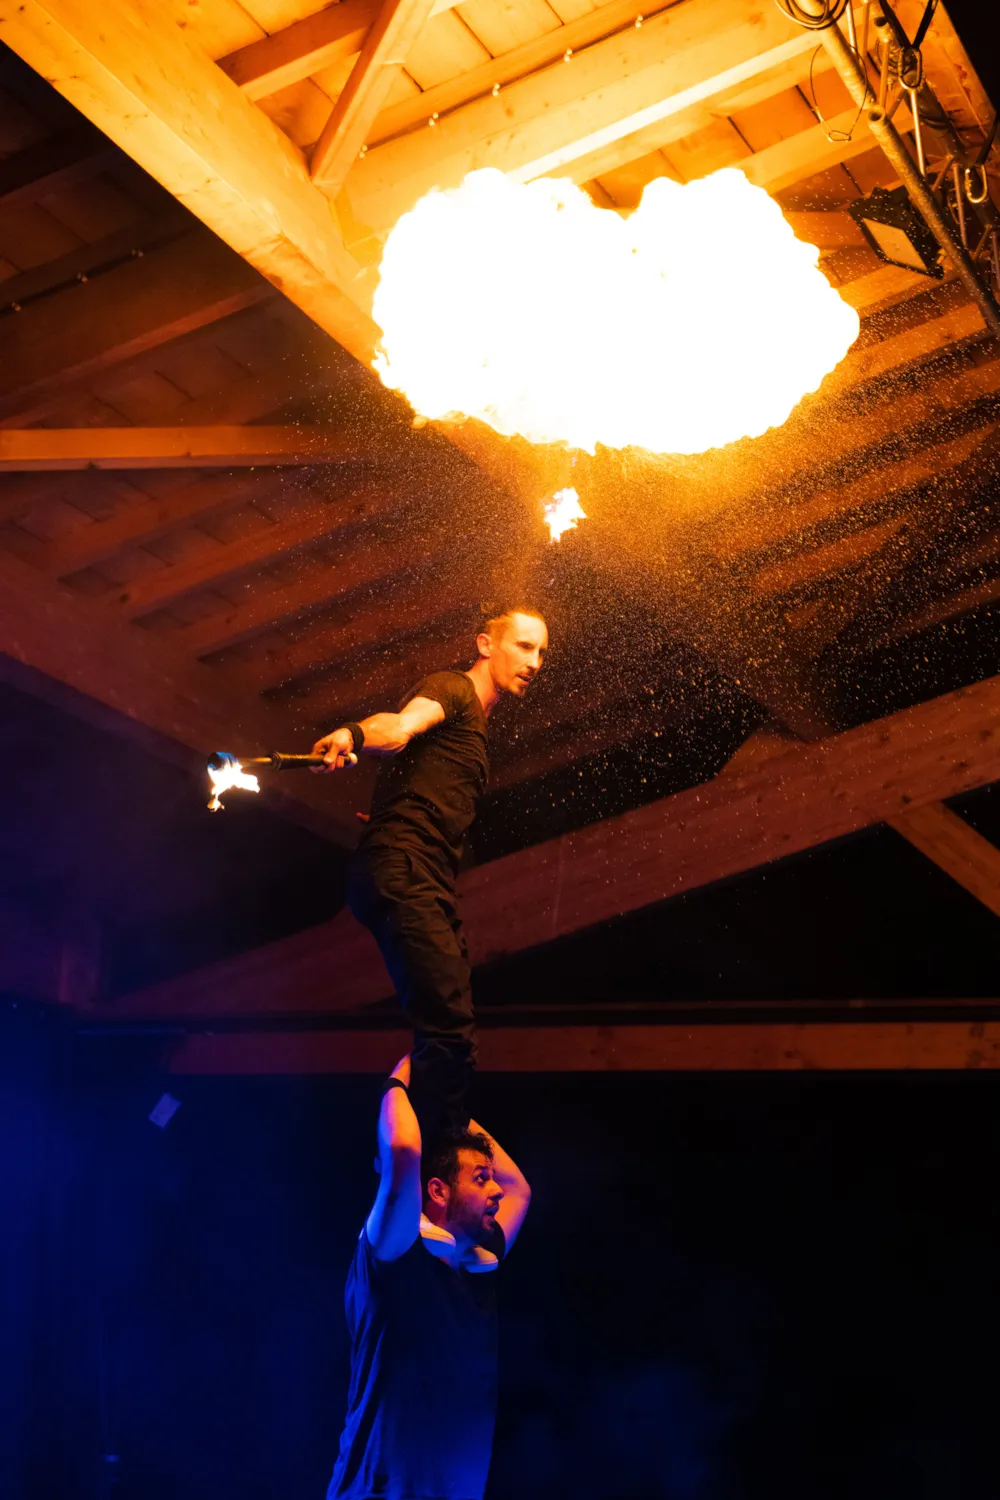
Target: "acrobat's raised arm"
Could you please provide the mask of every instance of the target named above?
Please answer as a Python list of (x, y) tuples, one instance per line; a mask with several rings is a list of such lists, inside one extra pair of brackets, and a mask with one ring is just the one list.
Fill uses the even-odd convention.
[(396, 1065), (382, 1100), (379, 1119), (379, 1161), (380, 1181), (375, 1203), (367, 1221), (367, 1236), (378, 1261), (398, 1260), (413, 1244), (419, 1235), (421, 1206), (421, 1139), (419, 1126), (408, 1096), (410, 1059), (407, 1055)]
[(531, 1200), (531, 1189), (527, 1180), (511, 1157), (506, 1153), (493, 1136), (474, 1120), (469, 1120), (469, 1131), (486, 1135), (493, 1145), (493, 1175), (504, 1195), (496, 1215), (496, 1222), (503, 1231), (506, 1250), (510, 1250), (524, 1222)]

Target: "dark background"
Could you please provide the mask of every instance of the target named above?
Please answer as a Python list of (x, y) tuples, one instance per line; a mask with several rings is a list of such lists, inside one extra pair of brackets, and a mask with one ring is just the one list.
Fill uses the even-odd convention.
[[(531, 1218), (503, 1276), (501, 1405), (490, 1499), (689, 1500), (996, 1496), (995, 1446), (1000, 1085), (990, 1074), (930, 1076), (482, 1077), (477, 1110), (522, 1162), (536, 1189)], [(17, 1500), (116, 1495), (121, 1500), (322, 1497), (334, 1454), (346, 1391), (347, 1349), (341, 1302), (343, 1279), (373, 1187), (370, 1164), (377, 1081), (363, 1078), (163, 1080), (151, 1040), (75, 1040), (52, 1019), (21, 1007), (4, 1011), (2, 1081), (4, 1358), (0, 1410), (2, 1492)], [(145, 1119), (166, 1082), (183, 1106), (164, 1132)]]

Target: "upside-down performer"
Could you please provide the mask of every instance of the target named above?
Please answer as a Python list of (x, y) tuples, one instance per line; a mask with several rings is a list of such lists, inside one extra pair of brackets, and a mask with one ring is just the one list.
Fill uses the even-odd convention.
[(491, 1456), (497, 1385), (497, 1330), (493, 1277), (479, 1273), (495, 1270), (519, 1232), (529, 1206), (530, 1188), (513, 1161), (470, 1119), (465, 1130), (447, 1133), (422, 1155), (420, 1129), (407, 1093), (411, 1059), (405, 1057), (393, 1072), (383, 1096), (379, 1120), (379, 1185), (375, 1203), (363, 1228), (347, 1282), (345, 1303), (353, 1347), (348, 1412), (326, 1500), (482, 1500)]
[(465, 1127), (469, 1118), (469, 1099), (476, 1054), (470, 966), (456, 902), (455, 884), (464, 840), (488, 775), (487, 719), (503, 695), (522, 696), (543, 665), (548, 640), (545, 622), (536, 611), (520, 606), (486, 618), (476, 638), (477, 659), (469, 671), (440, 671), (427, 676), (409, 692), (397, 713), (378, 713), (358, 723), (345, 724), (317, 742), (312, 753), (323, 756), (328, 770), (342, 769), (351, 753), (385, 757), (377, 779), (369, 819), (351, 870), (348, 899), (352, 912), (373, 933), (414, 1033), (411, 1098), (426, 1147), (433, 1146), (442, 1130)]

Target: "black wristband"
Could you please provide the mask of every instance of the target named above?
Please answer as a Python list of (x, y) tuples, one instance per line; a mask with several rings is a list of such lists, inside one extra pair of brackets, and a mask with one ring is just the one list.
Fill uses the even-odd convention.
[(356, 723), (348, 723), (341, 726), (348, 730), (351, 734), (353, 743), (353, 753), (358, 754), (362, 751), (365, 741), (364, 733), (360, 725)]
[(383, 1090), (383, 1097), (393, 1088), (400, 1088), (409, 1098), (409, 1093), (407, 1085), (403, 1083), (401, 1079), (394, 1077), (390, 1077), (385, 1084)]

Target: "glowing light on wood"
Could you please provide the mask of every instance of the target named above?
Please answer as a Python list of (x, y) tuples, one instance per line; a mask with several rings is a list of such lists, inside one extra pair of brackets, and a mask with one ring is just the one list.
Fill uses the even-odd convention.
[(579, 520), (587, 518), (581, 506), (577, 492), (574, 488), (566, 488), (554, 493), (553, 500), (544, 504), (544, 515), (546, 524), (549, 528), (551, 541), (557, 542), (565, 531), (575, 529)]
[(373, 311), (384, 337), (373, 365), (386, 385), (405, 394), (420, 416), (442, 419), (480, 418), (501, 433), (585, 449), (639, 447), (656, 452), (696, 453), (777, 427), (845, 356), (859, 331), (859, 319), (818, 270), (818, 249), (797, 239), (777, 204), (736, 169), (727, 169), (684, 186), (661, 178), (648, 185), (638, 209), (627, 218), (597, 207), (571, 182), (544, 178), (522, 185), (489, 168), (468, 175), (460, 188), (428, 194), (394, 226), (386, 244)]
[(235, 760), (218, 768), (209, 768), (208, 772), (212, 787), (212, 796), (207, 805), (210, 810), (214, 811), (223, 809), (221, 798), (224, 793), (231, 789), (236, 788), (255, 793), (259, 792), (259, 781), (257, 776), (245, 772), (239, 762)]

